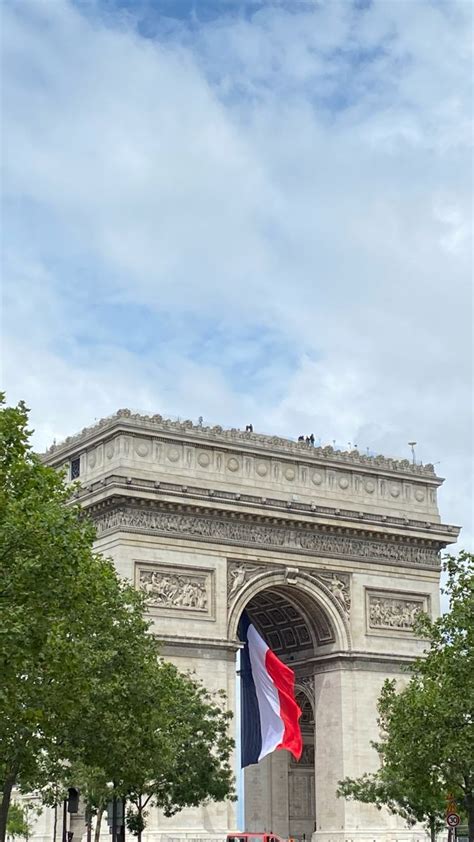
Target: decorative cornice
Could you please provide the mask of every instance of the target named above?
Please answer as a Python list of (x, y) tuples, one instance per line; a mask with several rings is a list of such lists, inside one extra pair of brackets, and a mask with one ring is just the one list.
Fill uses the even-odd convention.
[(396, 460), (382, 455), (370, 456), (361, 453), (357, 450), (347, 451), (338, 451), (331, 446), (313, 447), (303, 442), (297, 442), (278, 436), (270, 436), (253, 432), (245, 432), (235, 428), (225, 429), (219, 425), (210, 427), (193, 424), (192, 420), (176, 421), (164, 418), (160, 414), (144, 415), (133, 413), (127, 409), (121, 409), (116, 413), (100, 420), (94, 425), (85, 428), (76, 435), (67, 437), (61, 444), (54, 444), (46, 451), (45, 458), (50, 459), (62, 454), (75, 445), (86, 442), (97, 435), (115, 427), (122, 427), (130, 431), (133, 427), (157, 433), (171, 433), (185, 439), (189, 437), (212, 444), (235, 444), (248, 448), (289, 454), (296, 458), (302, 458), (317, 461), (325, 461), (348, 465), (369, 467), (385, 471), (395, 472), (418, 476), (436, 478), (433, 464), (421, 465), (413, 464), (407, 459)]
[(135, 507), (125, 502), (110, 510), (91, 512), (94, 517), (99, 537), (114, 531), (142, 532), (183, 537), (193, 540), (240, 546), (260, 547), (292, 553), (393, 565), (403, 567), (418, 567), (439, 570), (439, 552), (435, 543), (421, 539), (403, 539), (393, 535), (355, 534), (353, 530), (300, 523), (274, 524), (271, 519), (255, 521), (251, 516), (236, 518), (224, 512), (203, 513), (175, 511), (171, 508), (161, 509), (152, 505)]
[(443, 546), (456, 540), (460, 530), (458, 526), (386, 514), (295, 501), (286, 501), (278, 498), (264, 497), (243, 492), (234, 493), (224, 490), (195, 486), (185, 486), (181, 483), (174, 483), (166, 481), (154, 481), (149, 479), (109, 475), (88, 484), (75, 492), (76, 498), (86, 506), (94, 505), (93, 495), (97, 493), (101, 495), (105, 488), (112, 490), (126, 489), (128, 493), (153, 492), (153, 496), (176, 496), (181, 499), (218, 502), (228, 504), (232, 504), (233, 508), (242, 509), (252, 507), (264, 508), (270, 514), (271, 510), (310, 517), (324, 517), (338, 522), (350, 520), (360, 523), (375, 525), (384, 529), (388, 528), (403, 532), (409, 531), (432, 532), (433, 540), (437, 540)]

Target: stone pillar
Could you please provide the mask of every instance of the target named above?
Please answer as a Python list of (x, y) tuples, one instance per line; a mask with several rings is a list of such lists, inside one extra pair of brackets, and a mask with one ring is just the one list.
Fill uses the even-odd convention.
[(284, 751), (275, 751), (257, 764), (247, 767), (244, 772), (245, 808), (245, 831), (250, 832), (272, 832), (284, 838), (288, 838), (289, 832), (288, 775), (288, 753)]
[(342, 670), (335, 669), (315, 675), (314, 685), (315, 695), (315, 790), (316, 828), (313, 838), (314, 842), (328, 842), (334, 838), (334, 834), (344, 831), (344, 802), (336, 797), (337, 781), (343, 777), (344, 771), (343, 753), (345, 749), (342, 726)]
[[(144, 842), (169, 842), (170, 838), (178, 840), (206, 838), (208, 840), (223, 840), (227, 834), (236, 829), (236, 810), (235, 803), (230, 801), (217, 802), (209, 801), (198, 807), (187, 807), (171, 817), (165, 817), (161, 810), (150, 808), (146, 829), (143, 835)], [(209, 690), (213, 692), (226, 689), (226, 705), (228, 710), (235, 711), (235, 653), (231, 650), (223, 650), (221, 657), (217, 657), (214, 651), (203, 648), (197, 653), (191, 648), (188, 656), (180, 655), (168, 656), (183, 673), (187, 670), (194, 672), (197, 679), (202, 678)], [(233, 737), (234, 722), (233, 720), (230, 726)]]
[(245, 832), (251, 832), (272, 831), (272, 802), (271, 769), (271, 756), (267, 756), (258, 764), (248, 766), (244, 771), (244, 795), (245, 817)]
[(271, 830), (284, 839), (288, 838), (289, 834), (289, 791), (288, 784), (289, 754), (286, 750), (275, 751), (270, 757), (271, 764), (271, 777), (272, 819)]
[(290, 764), (289, 777), (289, 836), (298, 840), (310, 840), (314, 829), (315, 820), (314, 789), (314, 767), (301, 767), (297, 764)]
[(408, 828), (401, 818), (391, 815), (385, 810), (378, 811), (374, 806), (337, 798), (336, 793), (338, 781), (347, 776), (358, 777), (365, 772), (374, 772), (378, 766), (377, 754), (370, 744), (378, 735), (376, 705), (385, 675), (378, 670), (364, 669), (353, 669), (334, 666), (315, 675), (315, 773), (316, 829), (313, 835), (313, 842), (398, 842), (421, 842), (426, 839), (424, 831), (418, 826), (412, 829)]

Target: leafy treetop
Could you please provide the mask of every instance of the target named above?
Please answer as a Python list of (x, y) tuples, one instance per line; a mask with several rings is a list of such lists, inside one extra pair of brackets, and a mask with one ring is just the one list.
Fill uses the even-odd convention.
[(0, 689), (0, 791), (0, 842), (5, 839), (7, 814), (13, 786), (23, 791), (43, 790), (45, 798), (58, 798), (75, 770), (80, 770), (85, 782), (89, 781), (90, 802), (97, 801), (112, 780), (121, 791), (133, 794), (153, 785), (154, 799), (169, 813), (209, 797), (220, 799), (232, 796), (232, 777), (229, 764), (232, 742), (228, 737), (228, 717), (201, 686), (158, 658), (157, 643), (149, 631), (143, 595), (118, 577), (111, 561), (93, 551), (94, 528), (71, 498), (72, 489), (61, 474), (43, 464), (31, 449), (26, 406), (6, 407), (3, 398), (0, 402)]

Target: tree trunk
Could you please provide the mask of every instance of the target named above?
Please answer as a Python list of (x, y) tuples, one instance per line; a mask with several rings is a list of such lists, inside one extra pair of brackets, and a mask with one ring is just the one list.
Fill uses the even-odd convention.
[(54, 807), (54, 814), (53, 835), (53, 842), (56, 842), (57, 834), (57, 804), (55, 804)]
[(143, 807), (142, 806), (142, 798), (141, 793), (138, 798), (138, 813), (140, 818), (140, 822), (139, 829), (137, 836), (137, 842), (142, 842), (142, 838), (141, 821)]
[(464, 792), (463, 805), (466, 811), (468, 820), (468, 824), (469, 842), (474, 842), (474, 790), (472, 780), (468, 777), (464, 775)]
[(104, 811), (104, 807), (99, 807), (97, 811), (96, 820), (95, 832), (94, 837), (94, 842), (100, 842), (100, 838), (102, 819)]
[(474, 842), (474, 795), (470, 794), (472, 795), (466, 797), (466, 803), (468, 818), (469, 842)]
[(15, 778), (14, 774), (7, 775), (4, 782), (2, 798), (0, 805), (0, 842), (5, 842), (6, 836), (7, 822), (8, 814), (11, 798), (12, 790), (15, 782)]
[(430, 837), (430, 842), (436, 842), (436, 818), (432, 816), (431, 815), (429, 819)]

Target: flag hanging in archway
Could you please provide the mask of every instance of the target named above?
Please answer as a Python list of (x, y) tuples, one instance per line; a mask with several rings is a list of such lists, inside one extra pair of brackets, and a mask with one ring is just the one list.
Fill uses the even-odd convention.
[(244, 611), (239, 624), (239, 638), (244, 644), (241, 654), (241, 766), (244, 767), (258, 762), (276, 749), (288, 749), (298, 761), (302, 751), (302, 740), (299, 722), (301, 711), (295, 699), (294, 684), (294, 672), (273, 653), (250, 621), (248, 615)]

